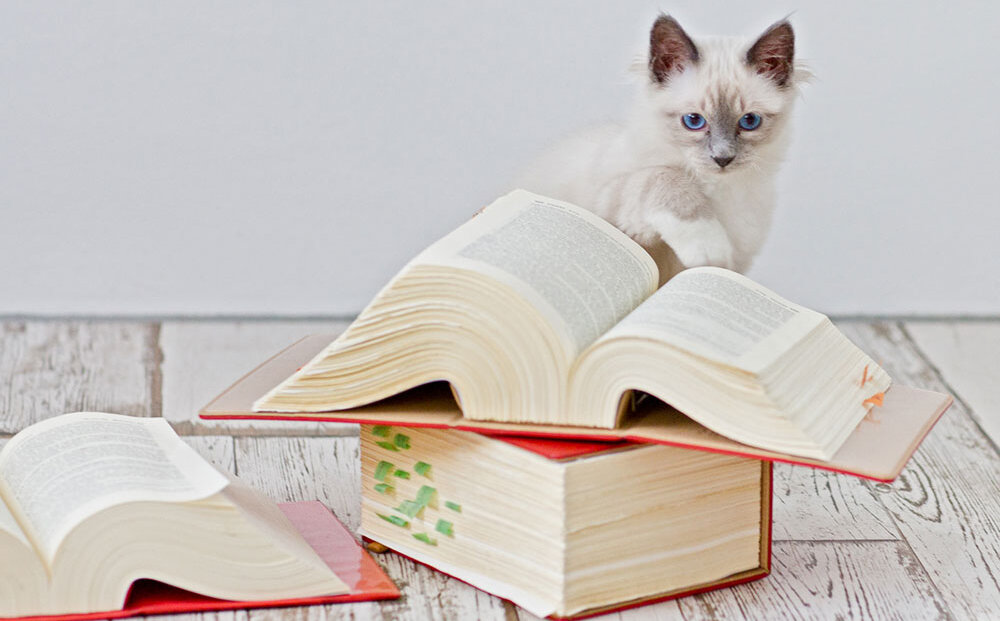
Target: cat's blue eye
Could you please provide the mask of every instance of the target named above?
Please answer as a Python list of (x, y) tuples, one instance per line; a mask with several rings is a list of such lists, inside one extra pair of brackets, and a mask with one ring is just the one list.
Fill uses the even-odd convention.
[(755, 130), (761, 125), (762, 119), (760, 115), (756, 113), (748, 113), (741, 117), (739, 121), (739, 127), (744, 130), (749, 131)]
[(706, 126), (707, 123), (704, 117), (696, 113), (683, 114), (682, 121), (685, 127), (690, 130), (695, 131), (702, 129)]

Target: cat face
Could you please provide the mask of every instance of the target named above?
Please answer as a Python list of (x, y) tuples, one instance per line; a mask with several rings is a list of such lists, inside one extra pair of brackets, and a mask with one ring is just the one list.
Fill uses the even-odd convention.
[(655, 118), (654, 126), (662, 139), (669, 141), (689, 169), (706, 175), (717, 175), (758, 168), (761, 162), (770, 161), (768, 150), (779, 148), (795, 94), (794, 81), (794, 33), (787, 21), (778, 22), (751, 44), (735, 39), (712, 39), (694, 43), (673, 18), (663, 15), (658, 18), (650, 32), (648, 110)]

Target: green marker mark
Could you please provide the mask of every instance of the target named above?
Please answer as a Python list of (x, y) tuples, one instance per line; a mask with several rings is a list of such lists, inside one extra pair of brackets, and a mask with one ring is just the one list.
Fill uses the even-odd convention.
[(378, 513), (376, 515), (386, 521), (398, 526), (403, 527), (408, 527), (409, 523), (408, 521), (404, 519), (397, 516), (386, 515)]
[(400, 505), (396, 507), (396, 510), (411, 518), (415, 517), (425, 506), (410, 500), (404, 500)]
[(378, 481), (385, 481), (387, 476), (395, 469), (394, 465), (386, 461), (379, 461), (374, 472), (374, 478)]
[(435, 528), (436, 531), (441, 533), (447, 536), (454, 536), (452, 523), (442, 519), (438, 519)]
[(374, 489), (378, 492), (382, 494), (392, 494), (394, 491), (394, 487), (387, 483), (379, 483), (374, 486)]
[(413, 469), (418, 474), (425, 477), (429, 477), (429, 475), (431, 468), (430, 464), (420, 461), (415, 464)]
[(378, 446), (391, 451), (399, 451), (399, 448), (394, 444), (390, 442), (386, 441), (379, 441), (375, 443), (378, 445)]
[(382, 425), (377, 425), (372, 428), (372, 435), (380, 437), (389, 437), (391, 428), (390, 426)]
[(450, 501), (445, 501), (444, 506), (451, 510), (456, 512), (461, 513), (461, 505), (457, 503)]
[(424, 485), (418, 490), (416, 498), (416, 503), (423, 507), (430, 505), (434, 498), (436, 493), (436, 489), (430, 486)]
[(407, 435), (397, 433), (394, 437), (394, 443), (398, 448), (403, 449), (410, 449), (410, 439)]
[(403, 479), (410, 479), (410, 474), (408, 471), (400, 469), (396, 469), (393, 475), (398, 478)]
[(425, 533), (413, 533), (412, 536), (416, 539), (430, 545), (437, 546), (437, 541)]

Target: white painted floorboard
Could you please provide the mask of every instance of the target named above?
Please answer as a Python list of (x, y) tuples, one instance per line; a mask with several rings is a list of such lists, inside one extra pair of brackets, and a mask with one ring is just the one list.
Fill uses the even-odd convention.
[[(959, 400), (932, 432), (899, 479), (892, 484), (876, 484), (832, 473), (784, 465), (775, 466), (773, 574), (753, 583), (599, 617), (617, 621), (804, 619), (1000, 619), (1000, 460), (995, 443), (1000, 425), (1000, 322), (851, 322), (837, 324), (860, 346), (882, 362), (899, 382), (936, 390), (953, 390)], [(279, 501), (319, 499), (354, 531), (359, 520), (357, 441), (353, 425), (225, 422), (207, 423), (196, 419), (197, 409), (258, 363), (304, 334), (343, 329), (343, 323), (280, 321), (200, 321), (144, 322), (0, 321), (0, 434), (10, 434), (35, 421), (77, 408), (166, 417), (204, 457)], [(526, 611), (392, 553), (375, 556), (405, 594), (397, 601), (163, 617), (188, 621), (228, 620), (399, 619), (408, 620), (533, 619)]]
[(947, 384), (970, 406), (973, 418), (992, 439), (994, 444), (1000, 446), (1000, 321), (956, 321), (934, 322), (913, 321), (905, 323), (905, 328), (914, 342), (938, 370)]

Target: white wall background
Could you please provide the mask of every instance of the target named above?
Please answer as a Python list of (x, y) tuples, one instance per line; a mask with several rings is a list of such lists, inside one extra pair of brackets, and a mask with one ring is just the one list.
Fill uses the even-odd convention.
[(911, 2), (616, 2), (233, 2), (0, 2), (0, 314), (354, 314), (408, 258), (505, 190), (521, 163), (557, 136), (585, 124), (621, 115), (631, 93), (624, 71), (658, 10), (670, 10), (692, 34), (753, 34), (792, 11), (801, 53), (818, 76), (799, 106), (795, 144), (782, 177), (776, 227), (751, 275), (792, 299), (831, 313), (1000, 314), (1000, 185), (999, 4), (956, 0), (940, 6)]

